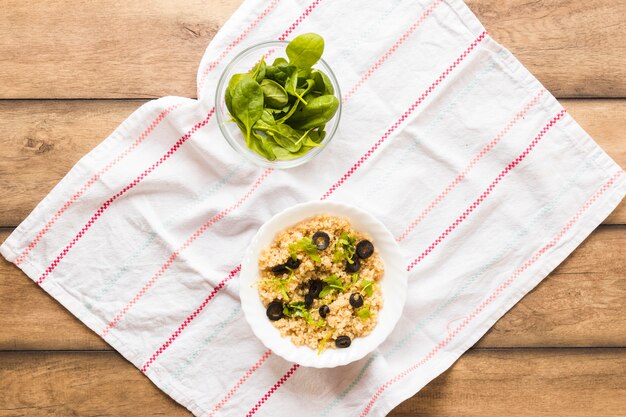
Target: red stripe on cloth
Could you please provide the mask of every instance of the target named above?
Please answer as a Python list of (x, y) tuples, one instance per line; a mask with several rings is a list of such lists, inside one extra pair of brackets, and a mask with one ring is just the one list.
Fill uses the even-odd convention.
[[(101, 333), (100, 336), (104, 338), (112, 328), (116, 326), (128, 311), (133, 307), (170, 267), (181, 253), (186, 249), (210, 227), (222, 219), (241, 206), (254, 192), (273, 171), (271, 168), (263, 171), (263, 173), (257, 178), (255, 182), (245, 195), (240, 198), (236, 203), (218, 213), (218, 214), (208, 220), (187, 239), (184, 244), (174, 251), (166, 262), (128, 303), (114, 318)], [(183, 323), (182, 328), (184, 329), (187, 325)], [(171, 340), (167, 345), (171, 344)]]
[(524, 160), (545, 135), (565, 114), (565, 110), (562, 110), (548, 122), (520, 155), (519, 155), (504, 168), (500, 173), (474, 202), (451, 224), (441, 233), (433, 243), (408, 265), (407, 271), (410, 271), (427, 256), (454, 230), (486, 199), (505, 176)]
[(309, 4), (309, 6), (305, 10), (281, 35), (278, 39), (281, 41), (285, 41), (288, 37), (309, 15), (317, 6), (322, 0), (315, 0)]
[(42, 238), (71, 206), (95, 183), (109, 170), (129, 154), (142, 143), (169, 113), (183, 104), (179, 103), (169, 107), (161, 112), (140, 135), (137, 139), (122, 152), (96, 173), (85, 183), (79, 189), (52, 217), (44, 226), (13, 263), (18, 266), (24, 261), (28, 254), (32, 251)]
[(411, 35), (429, 16), (443, 0), (435, 0), (423, 13), (416, 22), (411, 25), (407, 30), (375, 63), (357, 82), (343, 97), (343, 101), (347, 102), (361, 85), (374, 74), (388, 58), (392, 56), (395, 52)]
[(267, 392), (252, 408), (246, 415), (246, 417), (250, 417), (254, 415), (267, 400), (287, 381), (300, 366), (301, 365), (295, 364), (270, 388)]
[(243, 41), (256, 26), (276, 7), (280, 0), (272, 0), (268, 6), (245, 28), (241, 34), (232, 41), (228, 45), (221, 54), (204, 69), (200, 80), (198, 84), (198, 88), (197, 95), (200, 96), (200, 91), (203, 87), (209, 72), (216, 68), (220, 63), (239, 43)]
[(214, 113), (214, 109), (211, 110), (204, 119), (193, 126), (191, 130), (184, 135), (162, 156), (159, 159), (116, 194), (111, 197), (104, 203), (100, 207), (92, 216), (89, 220), (69, 243), (65, 247), (46, 269), (36, 282), (41, 285), (48, 276), (58, 265), (61, 261), (69, 252), (72, 248), (87, 232), (91, 227), (111, 205), (112, 203), (139, 184), (152, 172), (174, 154), (195, 132), (206, 125), (209, 121)]
[(365, 417), (371, 410), (374, 404), (384, 391), (423, 365), (434, 357), (440, 351), (445, 347), (475, 318), (488, 306), (502, 294), (516, 279), (539, 259), (551, 248), (555, 246), (559, 241), (580, 219), (584, 214), (615, 182), (624, 172), (619, 170), (592, 195), (566, 224), (546, 245), (541, 248), (519, 268), (488, 297), (445, 338), (441, 341), (425, 356), (418, 362), (395, 376), (383, 384), (379, 388), (369, 401), (366, 407), (360, 416)]
[(382, 136), (337, 182), (330, 187), (330, 189), (319, 199), (324, 200), (328, 198), (350, 178), (375, 152), (389, 137), (420, 105), (447, 77), (476, 47), (486, 36), (487, 32), (482, 32), (468, 47), (422, 94), (407, 110)]
[(497, 136), (476, 154), (469, 163), (454, 179), (420, 214), (416, 219), (412, 221), (402, 234), (395, 239), (399, 242), (406, 238), (415, 228), (421, 221), (425, 219), (430, 212), (461, 182), (477, 163), (494, 147), (504, 138), (517, 122), (524, 118), (529, 111), (539, 100), (545, 92), (544, 88), (536, 94), (530, 102), (525, 105), (521, 111), (517, 113), (513, 119), (497, 134)]
[(216, 286), (213, 289), (196, 310), (186, 318), (172, 335), (168, 339), (149, 359), (142, 367), (141, 371), (145, 373), (149, 367), (180, 335), (183, 331), (201, 312), (206, 306), (225, 285), (239, 273), (241, 269), (241, 265), (239, 265), (231, 271), (225, 279), (224, 279)]
[(229, 391), (225, 397), (212, 409), (208, 417), (214, 417), (215, 415), (228, 401), (253, 373), (269, 358), (273, 351), (267, 350), (262, 356), (244, 375)]

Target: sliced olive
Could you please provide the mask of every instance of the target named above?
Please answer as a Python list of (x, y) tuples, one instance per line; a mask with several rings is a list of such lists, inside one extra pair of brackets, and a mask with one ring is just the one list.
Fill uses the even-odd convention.
[(268, 306), (266, 312), (267, 317), (271, 320), (274, 321), (281, 319), (283, 316), (283, 305), (281, 302), (277, 301), (272, 301)]
[(316, 279), (309, 281), (309, 290), (308, 290), (312, 297), (317, 298), (322, 290), (324, 286), (324, 282), (320, 280)]
[(310, 294), (306, 294), (304, 298), (304, 304), (305, 308), (309, 309), (312, 305), (314, 300), (314, 297)]
[(356, 246), (356, 253), (359, 258), (364, 259), (368, 258), (369, 257), (373, 254), (374, 250), (374, 246), (373, 245), (370, 241), (366, 240), (361, 240)]
[(358, 293), (354, 293), (350, 295), (349, 301), (351, 306), (355, 308), (358, 308), (362, 306), (364, 302), (362, 295)]
[(329, 246), (330, 242), (330, 238), (328, 234), (324, 232), (320, 231), (319, 231), (314, 234), (312, 238), (313, 242), (320, 251), (325, 249)]
[(301, 262), (299, 259), (294, 259), (290, 257), (284, 265), (285, 266), (288, 268), (293, 270), (294, 269), (298, 268)]
[(346, 336), (345, 335), (337, 337), (336, 342), (335, 340), (336, 347), (341, 348), (346, 348), (350, 346), (351, 344), (351, 340), (349, 336)]
[(360, 268), (360, 261), (358, 257), (354, 256), (352, 259), (353, 263), (347, 262), (346, 263), (346, 268), (345, 268), (347, 272), (352, 273), (358, 272)]
[(277, 265), (271, 268), (271, 270), (275, 275), (279, 275), (284, 274), (289, 272), (289, 271), (285, 264), (279, 264), (281, 265)]
[(318, 310), (319, 314), (322, 318), (326, 318), (326, 317), (330, 312), (330, 307), (329, 309), (328, 305), (322, 305)]

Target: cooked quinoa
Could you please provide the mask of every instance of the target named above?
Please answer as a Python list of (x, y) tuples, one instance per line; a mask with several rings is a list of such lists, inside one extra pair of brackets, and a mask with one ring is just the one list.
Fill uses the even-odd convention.
[(259, 295), (274, 326), (278, 328), (283, 336), (288, 336), (295, 345), (306, 345), (319, 351), (329, 347), (346, 347), (356, 338), (368, 335), (376, 325), (378, 314), (383, 304), (379, 283), (384, 274), (384, 265), (370, 237), (352, 228), (348, 219), (329, 215), (319, 215), (303, 221), (277, 234), (269, 246), (262, 250), (259, 260), (261, 278), (258, 283)]

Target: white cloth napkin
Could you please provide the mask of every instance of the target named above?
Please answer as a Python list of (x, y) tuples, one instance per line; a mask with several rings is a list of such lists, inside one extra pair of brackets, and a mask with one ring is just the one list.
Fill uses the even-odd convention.
[[(209, 45), (198, 72), (199, 101), (169, 96), (143, 105), (100, 145), (81, 160), (2, 245), (1, 252), (142, 371), (165, 392), (199, 416), (381, 416), (445, 370), (519, 300), (565, 258), (618, 204), (626, 192), (626, 176), (510, 53), (493, 40), (461, 0), (398, 0), (353, 2), (325, 0), (246, 0)], [(399, 240), (410, 273), (408, 298), (403, 317), (388, 340), (371, 355), (346, 367), (322, 370), (300, 367), (269, 353), (250, 331), (239, 306), (237, 277), (242, 254), (258, 227), (274, 214), (293, 204), (320, 198), (352, 203), (377, 215)], [(284, 171), (261, 169), (245, 162), (222, 139), (213, 110), (215, 86), (223, 69), (239, 50), (261, 41), (290, 38), (312, 30), (326, 39), (325, 59), (333, 67), (343, 91), (344, 107), (338, 135), (318, 158), (296, 169)]]

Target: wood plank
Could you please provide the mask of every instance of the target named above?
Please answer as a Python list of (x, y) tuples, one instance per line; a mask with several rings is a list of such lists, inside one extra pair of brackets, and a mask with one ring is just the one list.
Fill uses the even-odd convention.
[(398, 406), (388, 417), (455, 417), (459, 416), (470, 417), (526, 417), (530, 416), (557, 417), (593, 417), (598, 416), (611, 417), (623, 416), (626, 409), (626, 351), (622, 349), (609, 350), (593, 349), (553, 350), (470, 351), (446, 372), (437, 378), (416, 395)]
[[(389, 417), (446, 416), (478, 416), (482, 417), (523, 416), (577, 417), (582, 416), (621, 416), (626, 406), (626, 349), (555, 349), (550, 350), (478, 350), (468, 352), (454, 365), (415, 396), (401, 404), (391, 413)], [(145, 377), (115, 352), (2, 352), (0, 356), (0, 381), (4, 381), (0, 394), (0, 416), (108, 415), (115, 416), (142, 415), (190, 416), (188, 412), (163, 394)]]
[(533, 1), (521, 0), (467, 0), (468, 5), (478, 17), (493, 38), (506, 47), (557, 97), (626, 97), (626, 44), (623, 40), (626, 36), (626, 3), (621, 0), (574, 1), (570, 0)]
[[(4, 0), (0, 20), (0, 98), (141, 98), (171, 95), (194, 97), (196, 71), (201, 57), (210, 40), (239, 4), (241, 0), (188, 0), (182, 8), (177, 0), (73, 2), (65, 0), (32, 3), (19, 0)], [(587, 96), (626, 97), (626, 44), (622, 41), (626, 35), (626, 4), (621, 0), (562, 0), (529, 2), (525, 0), (470, 0), (469, 4), (495, 39), (512, 50), (529, 69), (552, 91), (561, 97)]]
[[(623, 276), (626, 269), (626, 226), (603, 226), (592, 234), (566, 261), (498, 322), (478, 344), (481, 348), (526, 347), (613, 347), (626, 346), (626, 310), (623, 305), (626, 298), (626, 281)], [(2, 260), (0, 266), (0, 350), (55, 350), (60, 349), (69, 350), (111, 349), (101, 339), (44, 292), (12, 264)], [(0, 241), (7, 236), (7, 232), (0, 232)]]
[[(95, 101), (0, 101), (0, 145), (3, 150), (3, 156), (0, 160), (0, 195), (4, 196), (0, 209), (0, 226), (15, 226), (22, 220), (80, 158), (102, 140), (144, 101), (109, 100)], [(580, 100), (563, 100), (563, 104), (573, 116), (621, 166), (626, 167), (626, 143), (623, 132), (626, 127), (626, 100), (598, 100), (584, 99)], [(626, 223), (626, 204), (622, 204), (606, 222), (610, 223)]]

